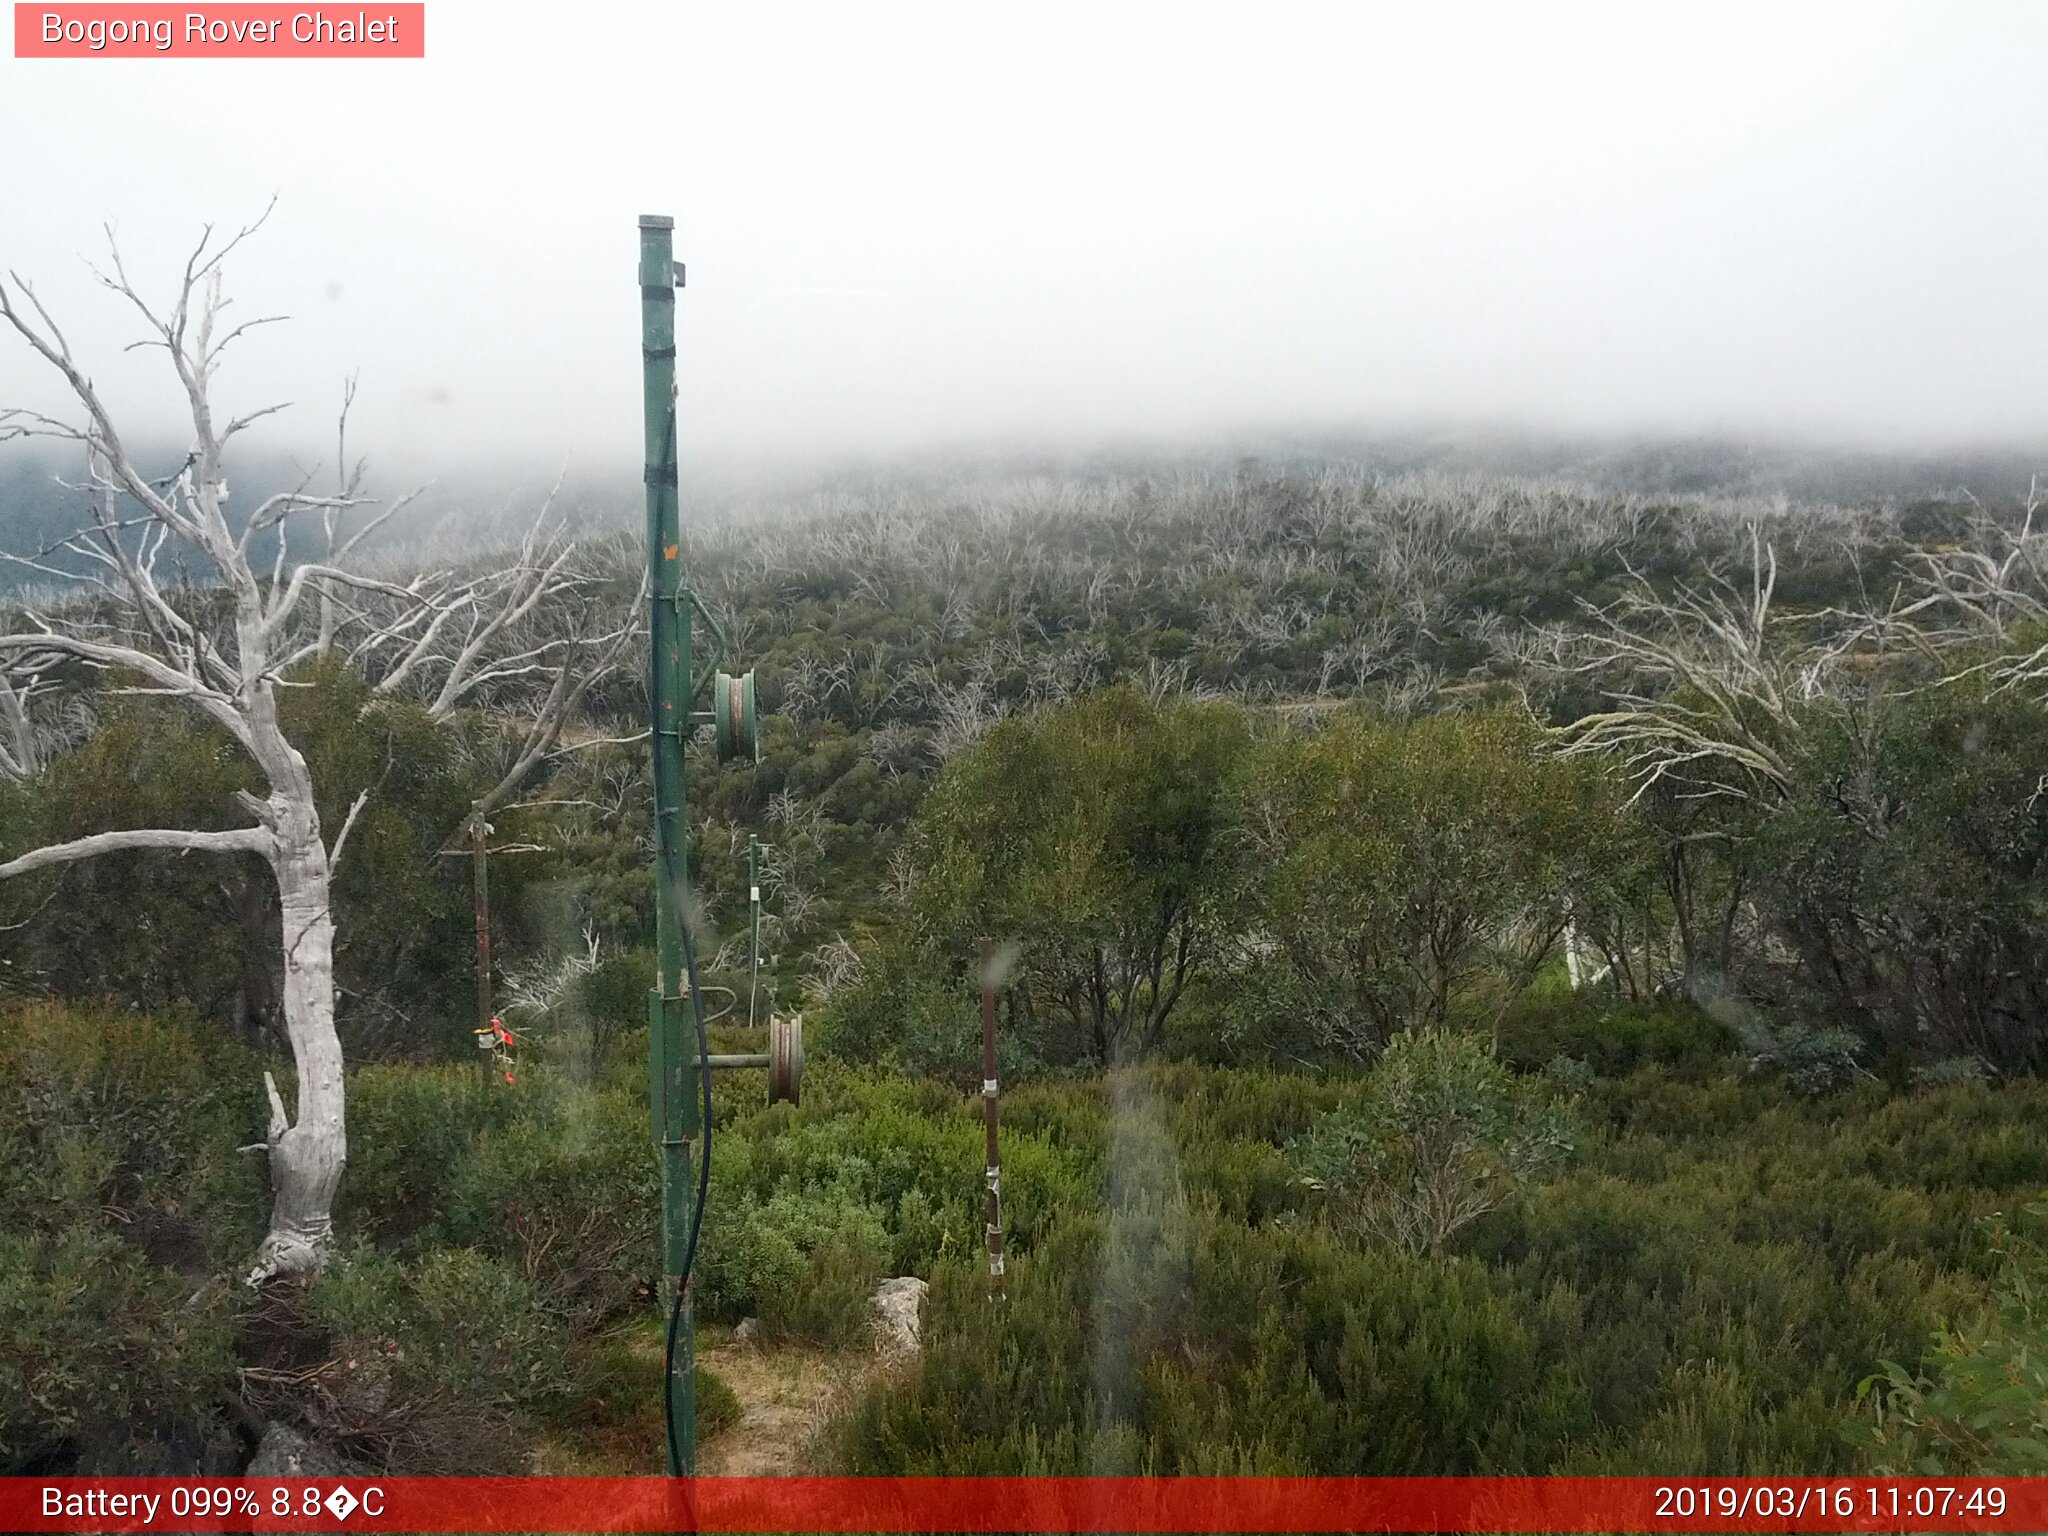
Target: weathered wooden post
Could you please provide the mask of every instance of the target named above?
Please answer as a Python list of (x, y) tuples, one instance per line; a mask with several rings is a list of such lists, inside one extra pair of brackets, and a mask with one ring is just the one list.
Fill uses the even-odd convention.
[(479, 811), (472, 811), (468, 827), (472, 845), (475, 952), (476, 1023), (474, 1033), (480, 1052), (481, 1069), (486, 1085), (493, 1083), (495, 1072), (495, 1041), (488, 883), (488, 838), (491, 828)]
[(1001, 1182), (998, 1132), (999, 1092), (995, 1044), (995, 961), (992, 940), (981, 940), (980, 957), (986, 1148), (985, 1232), (989, 1264), (989, 1292), (992, 1299), (1001, 1299), (1005, 1292), (1005, 1274), (1001, 1212)]

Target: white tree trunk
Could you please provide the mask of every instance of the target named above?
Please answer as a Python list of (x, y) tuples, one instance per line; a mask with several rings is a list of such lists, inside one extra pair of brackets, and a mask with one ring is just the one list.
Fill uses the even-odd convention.
[(333, 930), (329, 860), (310, 806), (284, 807), (272, 862), (281, 903), (284, 1013), (297, 1075), (296, 1117), (288, 1122), (281, 1096), (266, 1073), (272, 1112), (267, 1140), (273, 1205), (270, 1227), (248, 1279), (253, 1284), (277, 1275), (317, 1271), (333, 1247), (332, 1207), (347, 1157), (343, 1059), (334, 1020)]

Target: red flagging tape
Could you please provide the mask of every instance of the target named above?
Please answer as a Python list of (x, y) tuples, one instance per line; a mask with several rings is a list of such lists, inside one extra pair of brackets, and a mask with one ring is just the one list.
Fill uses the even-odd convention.
[(0, 1477), (0, 1530), (11, 1532), (1172, 1532), (2023, 1532), (2048, 1530), (2048, 1478), (1985, 1479), (1058, 1477), (825, 1478), (445, 1478), (244, 1479)]

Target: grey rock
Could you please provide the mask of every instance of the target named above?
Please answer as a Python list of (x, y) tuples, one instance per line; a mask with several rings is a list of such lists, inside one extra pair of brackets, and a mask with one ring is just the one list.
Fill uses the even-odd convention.
[(878, 1315), (878, 1348), (884, 1353), (912, 1353), (920, 1348), (920, 1308), (927, 1290), (927, 1282), (915, 1277), (899, 1277), (882, 1281), (873, 1294), (873, 1304)]
[(285, 1424), (274, 1421), (268, 1424), (254, 1456), (244, 1474), (251, 1477), (332, 1477), (344, 1475), (348, 1469), (339, 1456)]

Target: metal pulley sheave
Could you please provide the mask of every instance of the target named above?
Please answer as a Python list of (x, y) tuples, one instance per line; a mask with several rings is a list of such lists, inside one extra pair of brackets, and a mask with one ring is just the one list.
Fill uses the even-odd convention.
[(799, 1105), (804, 1063), (801, 1014), (788, 1017), (771, 1017), (769, 1027), (768, 1099), (770, 1103), (786, 1102), (794, 1106)]
[(801, 1015), (771, 1016), (768, 1026), (768, 1050), (764, 1053), (752, 1052), (709, 1055), (702, 1059), (704, 1066), (711, 1070), (766, 1069), (768, 1102), (799, 1105), (804, 1064)]
[(760, 761), (760, 734), (754, 671), (736, 675), (720, 671), (715, 674), (712, 687), (716, 755), (721, 762), (744, 758), (756, 763)]

